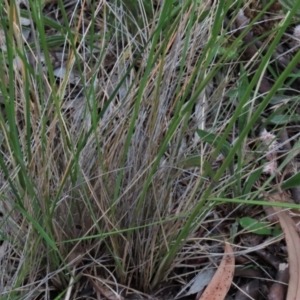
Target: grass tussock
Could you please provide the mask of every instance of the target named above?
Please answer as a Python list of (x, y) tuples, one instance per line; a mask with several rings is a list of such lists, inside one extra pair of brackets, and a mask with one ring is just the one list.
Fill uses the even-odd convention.
[[(161, 289), (162, 285), (181, 287), (201, 269), (215, 253), (222, 251), (223, 236), (238, 241), (240, 232), (234, 232), (232, 225), (237, 217), (259, 198), (262, 192), (275, 190), (286, 174), (293, 175), (295, 171), (284, 171), (292, 162), (297, 170), (297, 136), (291, 124), (298, 124), (295, 85), (298, 79), (289, 76), (297, 67), (299, 53), (290, 55), (284, 71), (276, 58), (278, 47), (294, 24), (297, 6), (289, 14), (284, 10), (271, 11), (271, 4), (254, 10), (255, 1), (245, 5), (240, 1), (159, 1), (43, 1), (39, 3), (30, 1), (1, 1), (0, 16), (1, 37), (0, 74), (0, 128), (1, 150), (0, 160), (1, 212), (1, 273), (0, 291), (5, 299), (83, 299), (88, 294), (98, 294), (110, 299), (120, 294), (124, 297), (153, 294)], [(276, 17), (255, 43), (261, 46), (260, 55), (252, 56), (248, 38), (258, 27), (262, 18), (273, 13)], [(242, 25), (238, 22), (241, 10), (253, 14)], [(260, 134), (272, 130), (273, 139), (266, 142)], [(281, 138), (280, 145), (275, 149), (269, 147)]]

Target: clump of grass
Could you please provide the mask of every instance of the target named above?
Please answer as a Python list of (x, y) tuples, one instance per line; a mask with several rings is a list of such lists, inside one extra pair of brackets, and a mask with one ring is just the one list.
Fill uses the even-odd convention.
[[(2, 112), (0, 116), (1, 138), (1, 209), (3, 213), (1, 228), (5, 261), (1, 292), (8, 299), (44, 297), (69, 297), (79, 295), (83, 286), (111, 286), (119, 294), (119, 285), (147, 293), (156, 289), (159, 283), (177, 278), (176, 270), (195, 255), (188, 251), (200, 245), (202, 229), (218, 201), (232, 198), (240, 203), (257, 196), (246, 181), (257, 182), (263, 166), (258, 167), (261, 156), (248, 156), (249, 144), (248, 136), (255, 135), (253, 128), (260, 125), (260, 117), (272, 97), (284, 83), (297, 58), (276, 81), (268, 94), (259, 103), (253, 89), (258, 84), (285, 29), (290, 23), (293, 12), (283, 20), (250, 83), (243, 67), (239, 68), (241, 53), (231, 54), (242, 42), (242, 36), (251, 29), (251, 24), (220, 53), (219, 48), (231, 33), (223, 23), (230, 15), (232, 25), (241, 6), (223, 1), (212, 5), (199, 1), (158, 1), (151, 4), (141, 0), (134, 5), (129, 1), (46, 3), (41, 4), (31, 1), (20, 7), (16, 2), (3, 2), (1, 9), (1, 26), (5, 39), (0, 58), (0, 85)], [(213, 230), (207, 234), (219, 239), (219, 233)], [(263, 188), (269, 188), (270, 178)]]

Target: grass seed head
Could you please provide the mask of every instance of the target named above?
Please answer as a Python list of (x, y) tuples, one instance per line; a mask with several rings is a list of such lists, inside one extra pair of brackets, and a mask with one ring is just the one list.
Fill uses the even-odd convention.
[(276, 136), (272, 134), (265, 129), (261, 132), (260, 137), (260, 138), (264, 145), (268, 146), (273, 143), (276, 139)]
[(277, 162), (276, 160), (272, 160), (272, 161), (267, 162), (264, 167), (263, 169), (263, 173), (267, 174), (274, 175), (277, 173)]
[[(297, 25), (294, 29), (294, 33), (293, 34), (295, 38), (300, 40), (300, 25)], [(299, 41), (298, 42), (299, 44)]]

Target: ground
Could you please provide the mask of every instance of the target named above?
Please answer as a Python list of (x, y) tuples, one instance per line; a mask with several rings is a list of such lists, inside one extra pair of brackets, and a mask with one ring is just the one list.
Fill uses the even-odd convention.
[(198, 300), (221, 299), (300, 299), (299, 216), (299, 136), (300, 4), (281, 1), (218, 1), (180, 0), (158, 1), (95, 0), (77, 1), (49, 0), (38, 2), (25, 0), (1, 2), (0, 33), (1, 63), (0, 82), (0, 128), (1, 244), (0, 248), (1, 266), (0, 299), (194, 299)]

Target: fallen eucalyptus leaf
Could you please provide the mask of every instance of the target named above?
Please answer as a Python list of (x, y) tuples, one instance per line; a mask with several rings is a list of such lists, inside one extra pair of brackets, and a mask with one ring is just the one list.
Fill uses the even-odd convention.
[(225, 242), (225, 248), (224, 255), (218, 269), (213, 277), (211, 281), (199, 299), (200, 300), (224, 300), (229, 289), (231, 285), (234, 274), (235, 264), (235, 260), (232, 248), (229, 243)]

